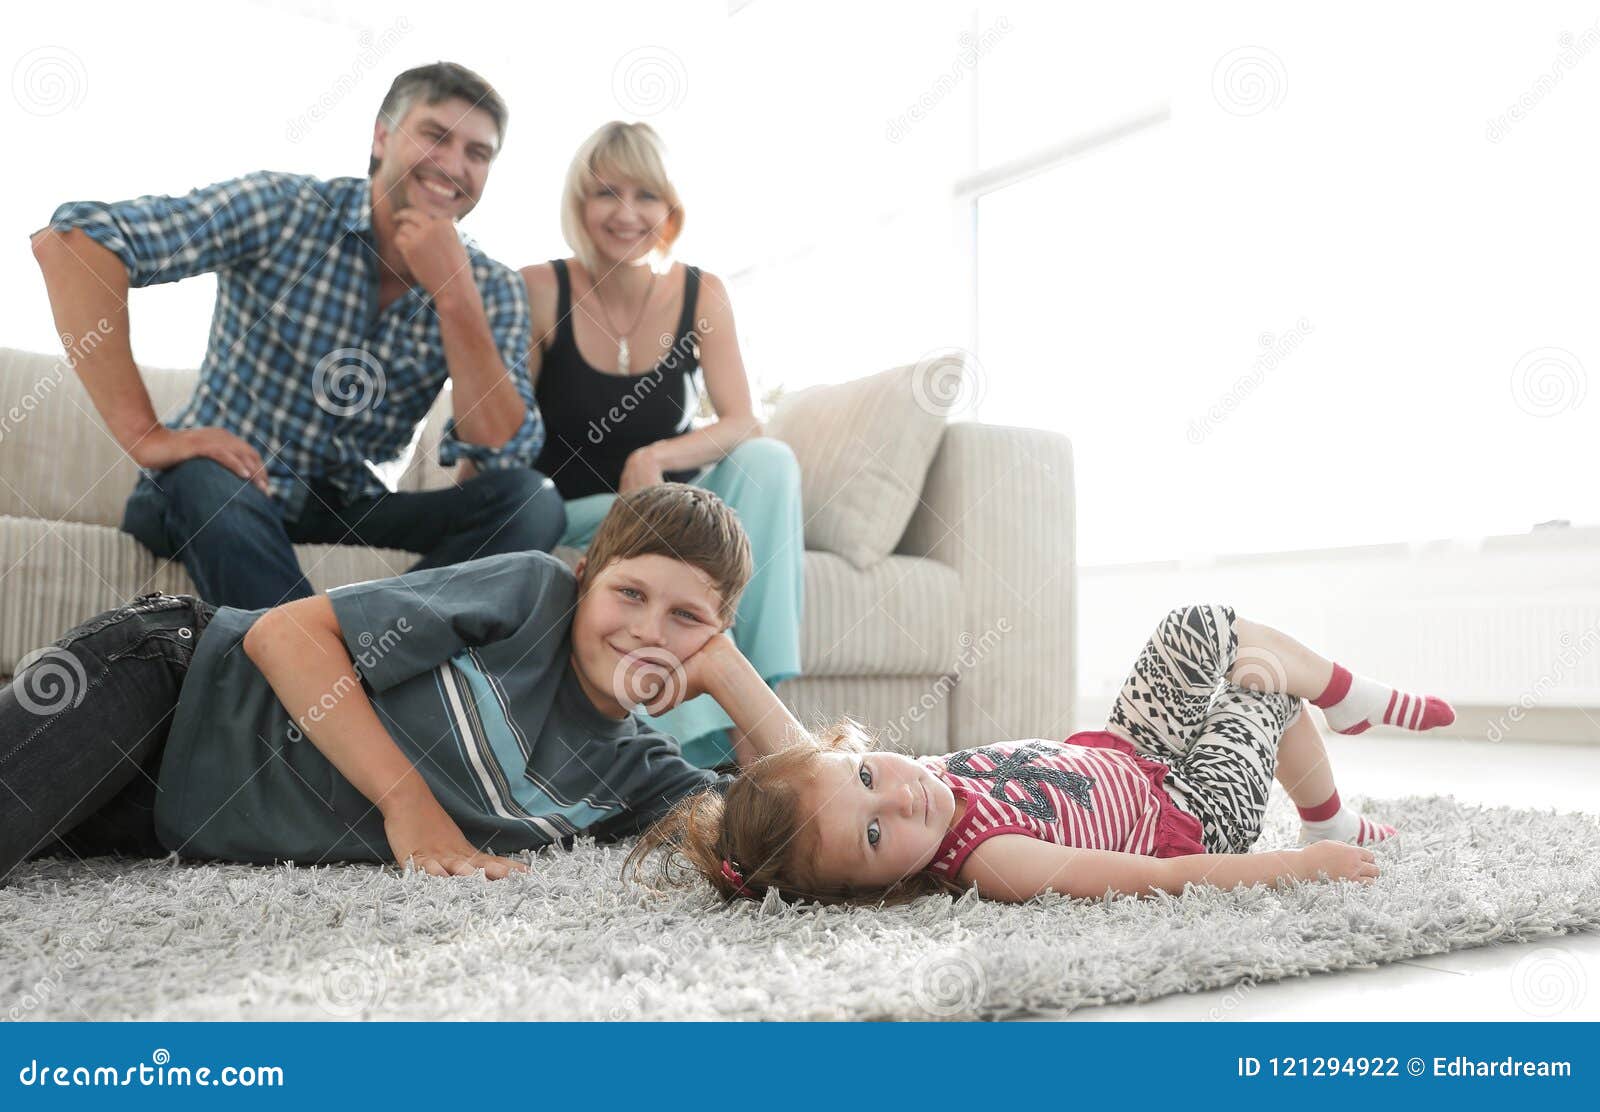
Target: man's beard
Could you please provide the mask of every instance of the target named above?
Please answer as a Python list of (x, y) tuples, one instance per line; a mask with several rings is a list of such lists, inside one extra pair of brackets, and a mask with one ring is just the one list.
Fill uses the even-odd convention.
[(431, 204), (425, 205), (415, 202), (410, 193), (410, 180), (415, 169), (415, 166), (403, 172), (386, 190), (384, 195), (389, 199), (391, 213), (408, 208), (416, 208), (423, 212), (447, 216), (452, 224), (459, 224), (465, 213), (450, 211), (442, 212), (434, 208)]
[(391, 211), (398, 211), (402, 209), (411, 207), (411, 200), (408, 189), (407, 182), (409, 170), (392, 183), (385, 192), (390, 203)]

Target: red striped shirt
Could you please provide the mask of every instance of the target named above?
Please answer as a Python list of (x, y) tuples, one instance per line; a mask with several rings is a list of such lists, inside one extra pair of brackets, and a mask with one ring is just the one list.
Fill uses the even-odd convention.
[(998, 834), (1019, 833), (1061, 845), (1168, 857), (1205, 852), (1198, 819), (1179, 808), (1162, 785), (1170, 769), (1165, 763), (1140, 756), (1127, 741), (1107, 732), (1085, 732), (1061, 741), (1029, 740), (1004, 742), (921, 760), (966, 804), (960, 819), (945, 836), (928, 869), (954, 878), (970, 853), (985, 840)]

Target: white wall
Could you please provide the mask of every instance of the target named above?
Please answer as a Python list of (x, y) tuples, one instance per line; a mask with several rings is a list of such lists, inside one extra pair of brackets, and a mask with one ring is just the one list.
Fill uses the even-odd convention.
[[(974, 397), (979, 418), (1059, 429), (1073, 438), (1078, 458), (1080, 557), (1089, 564), (1515, 533), (1547, 519), (1600, 523), (1592, 446), (1600, 437), (1590, 369), (1600, 360), (1594, 183), (1600, 175), (1600, 24), (1587, 4), (1346, 4), (1337, 11), (1263, 3), (1176, 4), (728, 2), (426, 5), (300, 0), (139, 6), (85, 1), (0, 9), (0, 69), (12, 78), (0, 112), (10, 154), (0, 215), (0, 343), (48, 351), (56, 344), (41, 283), (23, 240), (61, 200), (179, 190), (265, 166), (328, 175), (363, 172), (373, 112), (393, 73), (423, 61), (453, 57), (491, 76), (513, 106), (508, 143), (468, 231), (513, 266), (563, 253), (555, 207), (565, 161), (584, 134), (608, 117), (647, 118), (666, 134), (690, 212), (681, 254), (729, 278), (747, 363), (761, 388), (851, 378), (950, 344), (974, 348), (983, 373)], [(135, 354), (153, 364), (195, 364), (202, 350), (212, 285), (204, 279), (132, 295)], [(1027, 178), (976, 195), (957, 191), (1011, 163), (1151, 110), (1164, 121)]]

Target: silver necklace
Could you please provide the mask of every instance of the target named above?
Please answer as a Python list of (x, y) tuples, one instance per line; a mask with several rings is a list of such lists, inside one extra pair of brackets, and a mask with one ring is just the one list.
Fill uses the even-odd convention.
[(625, 375), (630, 374), (630, 356), (629, 335), (636, 330), (649, 303), (657, 279), (659, 275), (652, 270), (650, 282), (635, 318), (627, 331), (618, 335), (608, 307), (602, 297), (597, 296), (607, 323), (618, 343), (617, 366), (616, 374)]

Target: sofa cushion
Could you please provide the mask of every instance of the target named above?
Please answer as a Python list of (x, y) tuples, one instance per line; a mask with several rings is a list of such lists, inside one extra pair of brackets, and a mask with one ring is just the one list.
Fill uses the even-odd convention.
[[(0, 567), (5, 568), (5, 602), (0, 607), (0, 676), (13, 674), (18, 660), (44, 647), (87, 618), (150, 591), (195, 594), (194, 585), (180, 562), (158, 559), (131, 536), (109, 526), (0, 516)], [(295, 553), (312, 586), (319, 592), (338, 585), (401, 574), (420, 558), (415, 554), (398, 550), (345, 545), (296, 544)]]
[[(114, 440), (81, 382), (64, 357), (0, 348), (0, 395), (4, 400), (0, 421), (0, 514), (114, 526), (120, 525), (124, 503), (138, 479), (138, 468)], [(158, 417), (168, 420), (185, 406), (195, 386), (196, 371), (140, 369)]]
[[(948, 375), (951, 365), (921, 363), (841, 384), (812, 387), (784, 398), (765, 427), (768, 434), (789, 444), (800, 464), (807, 548), (841, 555), (857, 568), (865, 568), (893, 553), (918, 502), (927, 471), (937, 449), (946, 421), (946, 411), (934, 401), (929, 385), (930, 375)], [(964, 365), (955, 363), (956, 374), (964, 373)]]
[(904, 556), (890, 556), (863, 570), (834, 554), (808, 550), (804, 559), (804, 607), (801, 643), (802, 674), (820, 676), (873, 676), (941, 674), (953, 671), (959, 654), (962, 607), (960, 578), (951, 567), (933, 560)]
[[(960, 579), (954, 570), (938, 561), (895, 555), (864, 571), (831, 554), (808, 551), (804, 562), (806, 602), (802, 626), (802, 675), (820, 677), (867, 676), (935, 676), (953, 673), (960, 651)], [(0, 516), (0, 564), (7, 568), (7, 605), (0, 608), (0, 676), (9, 675), (20, 657), (45, 645), (84, 619), (149, 590), (194, 594), (192, 582), (179, 562), (158, 560), (130, 536), (113, 527)], [(335, 545), (295, 545), (296, 554), (316, 590), (405, 572), (419, 557), (397, 550)], [(577, 551), (558, 548), (557, 555), (575, 562)]]
[(950, 751), (950, 719), (957, 688), (948, 675), (913, 676), (803, 676), (782, 682), (776, 692), (802, 725), (821, 730), (846, 715), (865, 727), (882, 748), (909, 754), (941, 754)]

